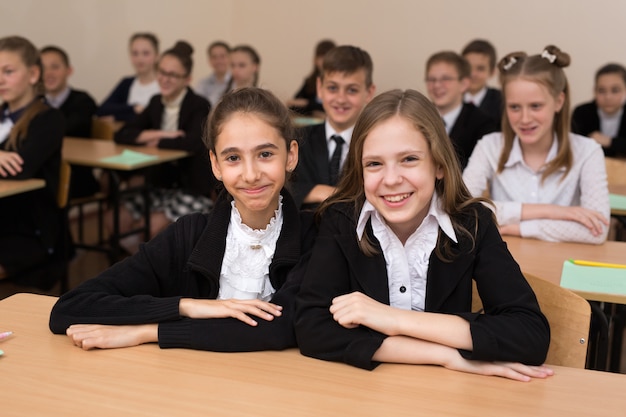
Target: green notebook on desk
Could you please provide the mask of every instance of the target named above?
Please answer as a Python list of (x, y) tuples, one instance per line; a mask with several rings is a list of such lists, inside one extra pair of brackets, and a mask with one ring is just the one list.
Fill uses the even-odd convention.
[(610, 194), (609, 193), (610, 207), (613, 210), (625, 210), (626, 212), (626, 195)]
[(154, 160), (158, 158), (157, 156), (134, 151), (126, 149), (122, 153), (113, 156), (102, 158), (101, 162), (118, 164), (130, 166)]
[(575, 291), (580, 291), (621, 295), (626, 294), (626, 269), (594, 266), (587, 266), (577, 265), (567, 259), (563, 265), (560, 286)]

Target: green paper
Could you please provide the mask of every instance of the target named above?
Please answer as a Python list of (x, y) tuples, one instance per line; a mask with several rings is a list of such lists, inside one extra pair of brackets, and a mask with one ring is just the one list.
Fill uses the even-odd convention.
[(564, 262), (560, 283), (561, 287), (577, 291), (622, 295), (626, 295), (626, 269), (577, 265), (568, 260)]
[(293, 119), (293, 123), (297, 126), (313, 125), (321, 123), (322, 119), (309, 117), (297, 117)]
[(158, 157), (154, 155), (145, 154), (140, 152), (133, 151), (126, 148), (121, 154), (103, 158), (99, 161), (106, 163), (110, 163), (133, 166), (134, 165), (158, 159)]
[(626, 210), (626, 196), (622, 195), (614, 194), (609, 194), (610, 207), (611, 209), (620, 210)]

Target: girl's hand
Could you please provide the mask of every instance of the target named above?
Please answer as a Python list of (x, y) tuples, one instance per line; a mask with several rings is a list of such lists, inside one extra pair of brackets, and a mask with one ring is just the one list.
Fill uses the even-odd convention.
[(0, 175), (3, 177), (15, 176), (22, 171), (23, 160), (19, 154), (12, 152), (0, 151)]
[(611, 146), (612, 142), (612, 138), (606, 135), (605, 135), (598, 131), (595, 131), (588, 135), (592, 138), (602, 146), (607, 147)]
[(181, 316), (204, 319), (209, 318), (226, 318), (230, 317), (235, 318), (251, 326), (256, 326), (257, 322), (248, 315), (252, 315), (268, 321), (270, 321), (282, 315), (282, 306), (256, 299), (250, 300), (226, 299), (228, 300), (212, 300), (184, 298), (180, 301), (179, 309)]
[(84, 350), (89, 350), (95, 348), (99, 348), (103, 349), (127, 347), (153, 342), (158, 342), (158, 324), (134, 325), (122, 325), (118, 326), (108, 325), (84, 324), (77, 324), (69, 327), (66, 332), (74, 344)]
[(491, 362), (467, 360), (462, 357), (456, 350), (449, 361), (443, 364), (444, 367), (453, 370), (483, 375), (498, 376), (518, 381), (527, 382), (534, 378), (546, 378), (553, 375), (554, 371), (544, 365), (538, 366), (531, 366), (513, 362)]
[(500, 234), (504, 236), (504, 235), (515, 236), (521, 236), (520, 228), (520, 224), (506, 224), (508, 225), (503, 225), (499, 227)]
[(589, 229), (594, 236), (600, 236), (603, 232), (603, 226), (608, 226), (609, 222), (601, 213), (594, 210), (589, 209), (577, 206), (555, 206), (555, 218), (563, 220), (569, 220), (578, 222)]
[(355, 328), (362, 325), (385, 334), (390, 335), (395, 334), (394, 327), (396, 321), (393, 317), (394, 309), (388, 305), (379, 302), (367, 296), (360, 292), (355, 292), (333, 298), (330, 311), (335, 321), (345, 328)]

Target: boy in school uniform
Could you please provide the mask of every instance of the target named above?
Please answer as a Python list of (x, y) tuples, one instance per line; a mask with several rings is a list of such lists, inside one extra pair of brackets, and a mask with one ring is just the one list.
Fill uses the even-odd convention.
[(464, 96), (464, 101), (473, 103), (496, 121), (499, 130), (503, 110), (501, 90), (489, 87), (486, 83), (495, 75), (496, 57), (496, 51), (492, 44), (486, 40), (476, 39), (467, 44), (463, 49), (462, 55), (468, 62), (471, 69), (469, 86)]
[[(74, 89), (69, 86), (68, 80), (73, 72), (67, 53), (62, 49), (56, 46), (46, 46), (40, 52), (43, 69), (43, 78), (46, 100), (51, 107), (58, 108), (63, 114), (65, 121), (65, 136), (85, 138), (91, 137), (92, 120), (97, 109), (96, 103), (92, 97), (84, 91)], [(72, 171), (70, 189), (71, 197), (81, 197), (91, 195), (100, 190), (99, 182), (94, 177), (92, 169), (88, 167), (73, 166)]]
[(497, 129), (496, 122), (489, 116), (472, 103), (464, 103), (463, 98), (470, 84), (470, 65), (461, 55), (451, 51), (444, 51), (432, 55), (428, 60), (426, 66), (426, 82), (428, 94), (444, 121), (447, 132), (454, 145), (462, 169), (464, 169), (477, 141), (485, 135)]
[(326, 115), (325, 123), (304, 127), (300, 133), (299, 163), (296, 168), (292, 184), (292, 190), (297, 206), (304, 209), (314, 208), (335, 192), (336, 188), (348, 151), (353, 129), (360, 112), (373, 97), (375, 92), (375, 86), (372, 80), (373, 64), (370, 56), (366, 51), (354, 46), (339, 46), (330, 50), (324, 57), (321, 73), (317, 80), (317, 91)]

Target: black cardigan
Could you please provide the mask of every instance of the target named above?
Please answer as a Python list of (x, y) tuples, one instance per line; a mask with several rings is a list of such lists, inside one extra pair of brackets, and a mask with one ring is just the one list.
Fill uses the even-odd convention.
[[(598, 113), (598, 108), (596, 102), (592, 101), (581, 105), (575, 108), (572, 117), (572, 132), (588, 137), (593, 131), (600, 131), (600, 119)], [(604, 152), (605, 156), (613, 156), (626, 157), (626, 104), (624, 110), (620, 123), (617, 136), (612, 139), (610, 146), (602, 148)]]
[(62, 296), (52, 309), (49, 326), (52, 332), (62, 335), (71, 324), (82, 323), (121, 325), (159, 323), (159, 345), (163, 348), (188, 348), (217, 351), (244, 351), (282, 349), (295, 346), (293, 323), (295, 296), (303, 273), (293, 273), (302, 267), (296, 265), (304, 252), (313, 245), (314, 229), (311, 215), (299, 214), (289, 194), (283, 191), (283, 224), (269, 272), (271, 283), (277, 291), (271, 301), (283, 307), (282, 315), (271, 321), (258, 320), (258, 325), (253, 327), (236, 319), (197, 319), (181, 318), (179, 314), (179, 300), (184, 297), (206, 299), (214, 299), (218, 296), (220, 274), (231, 210), (230, 200), (222, 194), (211, 214), (192, 214), (181, 218), (142, 247), (137, 254), (117, 264)]

